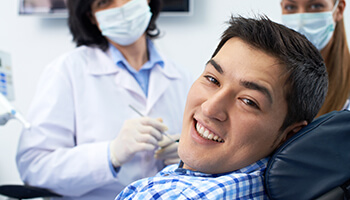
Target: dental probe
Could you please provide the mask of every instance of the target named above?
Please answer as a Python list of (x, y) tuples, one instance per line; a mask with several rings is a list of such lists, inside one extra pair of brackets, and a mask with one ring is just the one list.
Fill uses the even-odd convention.
[[(129, 103), (129, 107), (137, 113), (142, 117), (144, 117), (144, 115), (131, 105)], [(162, 134), (169, 138), (171, 141), (175, 143), (176, 142), (178, 141), (176, 141), (170, 137), (167, 133), (163, 132), (162, 133)]]

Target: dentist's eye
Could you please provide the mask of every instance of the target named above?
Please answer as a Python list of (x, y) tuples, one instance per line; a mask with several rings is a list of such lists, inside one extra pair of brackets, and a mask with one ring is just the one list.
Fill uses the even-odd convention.
[(207, 75), (205, 76), (204, 76), (208, 81), (218, 86), (220, 86), (220, 84), (214, 77)]
[(108, 0), (102, 0), (100, 1), (99, 1), (98, 5), (101, 6), (108, 4), (110, 1)]
[(324, 5), (319, 3), (317, 4), (312, 4), (310, 7), (310, 11), (315, 12), (317, 12), (324, 9)]
[(111, 3), (111, 0), (96, 0), (94, 3), (95, 8), (103, 8), (107, 6)]
[(249, 99), (244, 98), (240, 99), (247, 105), (257, 109), (260, 109), (258, 105), (253, 101)]
[(297, 7), (293, 5), (290, 5), (286, 4), (283, 8), (285, 11), (292, 12), (298, 9), (297, 8)]

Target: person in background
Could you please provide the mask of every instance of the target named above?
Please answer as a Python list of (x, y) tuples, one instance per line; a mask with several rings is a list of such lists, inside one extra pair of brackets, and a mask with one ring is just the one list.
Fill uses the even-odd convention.
[(116, 198), (121, 200), (130, 199), (164, 199), (268, 199), (264, 189), (264, 173), (271, 153), (289, 138), (313, 120), (323, 103), (327, 92), (328, 82), (326, 67), (319, 52), (305, 37), (294, 31), (263, 17), (257, 19), (238, 17), (233, 17), (225, 31), (219, 44), (200, 77), (195, 81), (190, 90), (187, 99), (178, 151), (181, 159), (179, 166), (175, 165), (168, 166), (155, 176), (136, 181), (123, 190)]
[(282, 16), (282, 23), (288, 27), (293, 29), (305, 35), (318, 49), (321, 53), (325, 61), (329, 77), (329, 87), (327, 96), (325, 102), (317, 116), (319, 116), (334, 110), (350, 109), (349, 101), (350, 91), (350, 56), (344, 23), (344, 16), (343, 16), (346, 5), (346, 0), (317, 0), (313, 1), (305, 0), (281, 0)]
[[(180, 137), (182, 118), (187, 94), (192, 82), (192, 77), (183, 69), (177, 66), (158, 51), (151, 40), (160, 34), (155, 22), (161, 9), (161, 0), (68, 0), (67, 5), (69, 12), (68, 24), (77, 48), (54, 60), (44, 71), (39, 81), (37, 91), (28, 114), (28, 119), (32, 125), (31, 130), (23, 130), (20, 140), (16, 159), (21, 178), (28, 185), (46, 188), (65, 197), (60, 199), (79, 200), (111, 199), (127, 185), (136, 180), (154, 175), (166, 165), (179, 162), (177, 151), (178, 142), (172, 142)], [(171, 139), (162, 135), (167, 129)], [(130, 106), (136, 108), (144, 117), (132, 110)]]

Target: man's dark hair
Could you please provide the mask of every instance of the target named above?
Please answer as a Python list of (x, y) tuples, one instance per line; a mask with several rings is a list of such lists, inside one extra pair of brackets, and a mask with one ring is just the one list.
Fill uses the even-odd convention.
[[(102, 49), (102, 50), (106, 50), (108, 47), (108, 42), (106, 38), (102, 35), (97, 25), (92, 23), (91, 20), (92, 15), (91, 6), (95, 0), (67, 0), (67, 6), (69, 15), (68, 19), (68, 23), (70, 31), (73, 37), (73, 40), (76, 44), (76, 46), (87, 45), (87, 46), (96, 45)], [(149, 4), (152, 14), (150, 22), (146, 31), (148, 38), (156, 38), (160, 33), (159, 29), (157, 28), (156, 21), (162, 8), (162, 0), (151, 0)]]
[(228, 40), (235, 37), (239, 38), (249, 45), (256, 49), (260, 50), (274, 57), (279, 61), (280, 65), (285, 67), (286, 82), (284, 86), (285, 96), (288, 108), (286, 117), (281, 128), (283, 130), (293, 123), (305, 120), (310, 123), (316, 115), (323, 104), (328, 88), (328, 77), (325, 65), (322, 57), (319, 51), (302, 35), (282, 25), (273, 22), (265, 16), (261, 16), (256, 19), (248, 18), (240, 17), (231, 17), (228, 27), (223, 34), (220, 42), (212, 57), (214, 57)]

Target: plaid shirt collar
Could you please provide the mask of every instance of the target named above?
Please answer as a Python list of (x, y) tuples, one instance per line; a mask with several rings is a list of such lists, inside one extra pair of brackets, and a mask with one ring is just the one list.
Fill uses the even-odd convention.
[(166, 174), (167, 175), (172, 175), (170, 174), (176, 175), (174, 174), (187, 176), (202, 177), (217, 177), (230, 174), (233, 173), (243, 173), (248, 174), (255, 171), (262, 170), (262, 171), (266, 169), (267, 164), (269, 160), (269, 157), (266, 157), (252, 164), (240, 169), (230, 172), (218, 174), (208, 174), (196, 171), (194, 171), (182, 168), (183, 166), (183, 162), (181, 161), (178, 166), (177, 169), (174, 170), (174, 166), (171, 168), (166, 168), (160, 172), (160, 175)]
[(164, 169), (155, 176), (137, 181), (126, 187), (116, 198), (116, 200), (135, 199), (143, 199), (148, 200), (153, 199), (162, 200), (175, 199), (179, 200), (198, 199), (205, 199), (209, 200), (218, 199), (238, 199), (267, 200), (269, 199), (265, 191), (263, 183), (264, 179), (264, 174), (269, 158), (264, 158), (246, 167), (229, 173), (221, 174), (208, 174), (184, 169), (175, 165), (170, 165)]

